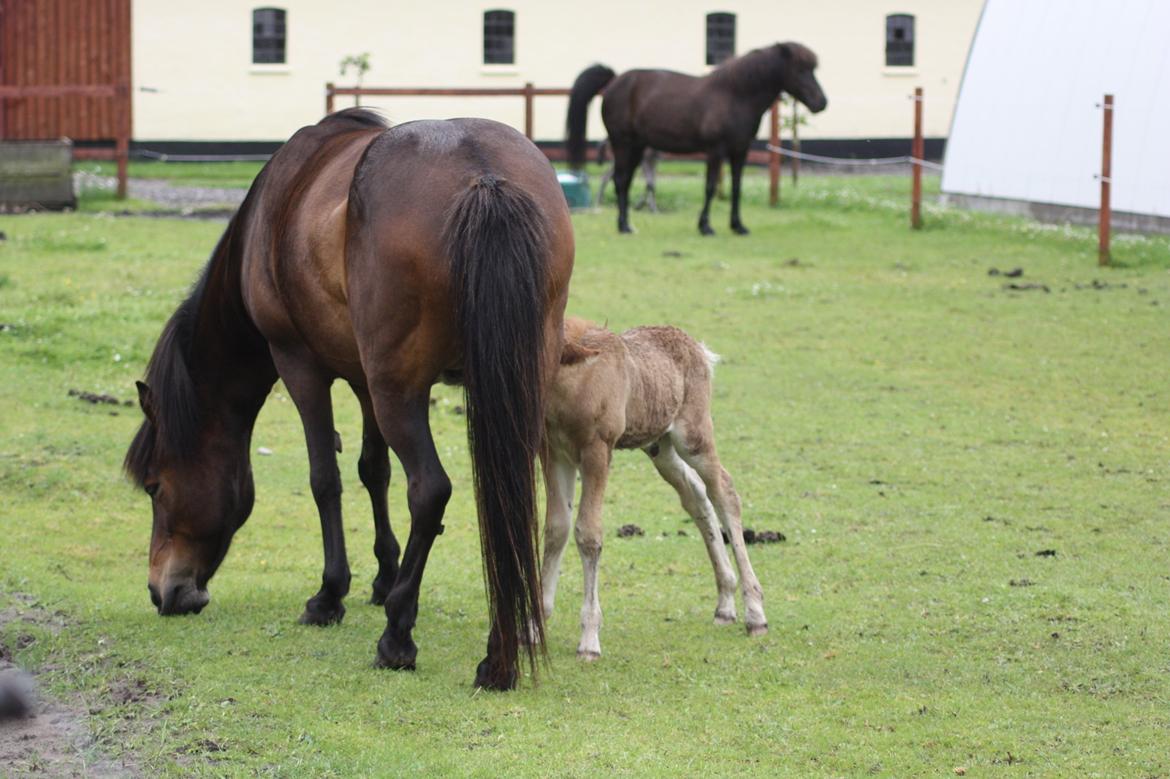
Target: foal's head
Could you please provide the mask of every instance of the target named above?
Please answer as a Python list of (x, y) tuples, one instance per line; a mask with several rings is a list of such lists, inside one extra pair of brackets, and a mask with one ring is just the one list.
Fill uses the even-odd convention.
[(775, 44), (775, 48), (781, 60), (783, 69), (782, 90), (788, 93), (798, 100), (814, 113), (824, 110), (827, 105), (827, 99), (814, 74), (818, 62), (815, 53), (801, 44), (793, 42)]
[(153, 521), (149, 555), (149, 588), (151, 599), (161, 615), (197, 613), (211, 600), (206, 585), (224, 558), (234, 532), (243, 524), (253, 506), (254, 490), (248, 453), (250, 426), (241, 426), (234, 413), (224, 413), (214, 401), (202, 400), (189, 371), (187, 354), (191, 332), (189, 304), (184, 304), (169, 322), (150, 362), (146, 383), (138, 382), (139, 402), (145, 418), (128, 451), (124, 463), (128, 475), (151, 497)]

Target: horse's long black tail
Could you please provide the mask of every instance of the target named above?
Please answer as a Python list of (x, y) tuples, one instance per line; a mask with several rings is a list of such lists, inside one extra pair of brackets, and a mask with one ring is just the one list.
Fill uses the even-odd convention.
[(566, 146), (570, 166), (574, 169), (579, 169), (584, 165), (586, 156), (586, 123), (589, 104), (594, 96), (606, 86), (615, 76), (615, 72), (606, 66), (599, 64), (595, 64), (584, 70), (576, 79), (571, 90), (566, 126), (567, 134)]
[(547, 265), (550, 241), (544, 215), (530, 196), (510, 182), (484, 174), (458, 197), (447, 221), (444, 238), (451, 262), (458, 320), (464, 347), (464, 387), (483, 556), (493, 627), (500, 646), (495, 658), (501, 665), (491, 672), (490, 679), (516, 678), (520, 635), (532, 626), (536, 635), (526, 644), (530, 665), (535, 673), (536, 645), (543, 647), (543, 623), (536, 551), (536, 497), (535, 460), (542, 434), (545, 350), (544, 333)]

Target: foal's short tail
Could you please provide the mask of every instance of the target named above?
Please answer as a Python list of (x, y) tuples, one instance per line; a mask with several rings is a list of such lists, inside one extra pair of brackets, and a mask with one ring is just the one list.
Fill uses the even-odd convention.
[(615, 71), (601, 64), (595, 64), (584, 70), (576, 79), (571, 90), (566, 128), (567, 132), (566, 148), (570, 165), (573, 169), (579, 169), (584, 165), (586, 157), (586, 123), (589, 104), (594, 96), (599, 92), (615, 77)]
[(447, 220), (443, 239), (452, 265), (452, 279), (464, 352), (463, 375), (481, 541), (496, 650), (488, 655), (501, 663), (487, 672), (491, 680), (515, 679), (518, 672), (518, 649), (521, 632), (534, 628), (536, 635), (526, 643), (530, 666), (535, 673), (536, 645), (543, 646), (543, 622), (536, 552), (535, 461), (543, 428), (546, 268), (550, 242), (545, 218), (531, 196), (506, 180), (485, 174), (458, 197)]

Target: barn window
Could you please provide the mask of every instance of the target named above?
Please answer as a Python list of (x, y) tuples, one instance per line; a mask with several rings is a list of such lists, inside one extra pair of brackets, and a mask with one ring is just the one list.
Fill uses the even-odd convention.
[(514, 12), (505, 10), (492, 10), (484, 12), (483, 33), (483, 64), (515, 64), (515, 33)]
[(706, 64), (711, 65), (717, 65), (725, 60), (735, 56), (735, 34), (736, 18), (735, 14), (719, 12), (706, 15), (706, 33), (707, 37), (706, 52)]
[(286, 10), (268, 7), (254, 9), (252, 13), (253, 31), (253, 63), (266, 64), (281, 64), (286, 62)]
[(914, 16), (906, 14), (893, 14), (886, 17), (886, 46), (885, 53), (887, 66), (914, 66)]

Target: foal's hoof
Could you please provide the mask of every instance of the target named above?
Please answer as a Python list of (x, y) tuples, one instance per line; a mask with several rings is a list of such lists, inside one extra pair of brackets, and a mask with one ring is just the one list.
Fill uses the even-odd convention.
[(713, 624), (722, 626), (736, 624), (737, 618), (735, 611), (727, 612), (717, 612), (714, 614)]
[(338, 600), (315, 596), (307, 601), (305, 609), (299, 620), (299, 624), (318, 626), (327, 626), (341, 622), (346, 612), (344, 605)]
[(752, 637), (762, 636), (768, 633), (768, 626), (766, 622), (761, 624), (748, 624), (746, 628), (748, 636)]
[(517, 684), (517, 673), (513, 668), (502, 671), (493, 668), (487, 657), (478, 664), (474, 685), (478, 688), (497, 691), (504, 691), (514, 689)]
[(409, 637), (405, 642), (392, 640), (385, 632), (378, 643), (375, 663), (376, 667), (397, 670), (415, 670), (416, 665), (417, 647)]
[(741, 224), (739, 225), (732, 225), (732, 231), (741, 236), (750, 234), (750, 230)]
[(601, 654), (599, 651), (589, 650), (579, 650), (577, 652), (577, 657), (579, 661), (590, 663), (597, 661), (601, 658)]

